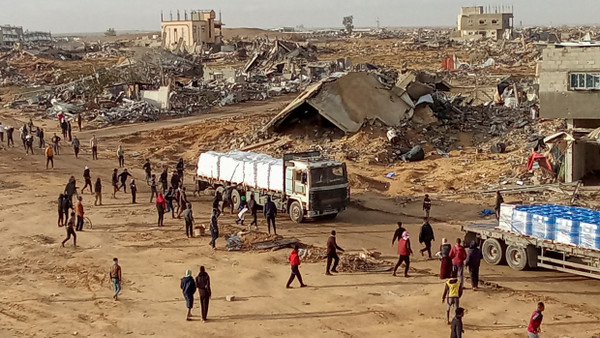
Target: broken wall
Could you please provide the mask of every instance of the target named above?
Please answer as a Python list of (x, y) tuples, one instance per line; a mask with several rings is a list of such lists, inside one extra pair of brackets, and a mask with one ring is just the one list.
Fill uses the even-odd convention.
[(162, 86), (157, 90), (141, 90), (140, 95), (142, 100), (147, 102), (158, 108), (163, 109), (170, 109), (170, 86)]

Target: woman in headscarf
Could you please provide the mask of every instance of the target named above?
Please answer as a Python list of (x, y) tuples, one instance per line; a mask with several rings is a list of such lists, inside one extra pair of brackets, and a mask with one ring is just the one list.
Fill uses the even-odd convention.
[(156, 206), (158, 214), (158, 226), (164, 226), (163, 222), (164, 218), (164, 214), (166, 209), (166, 201), (164, 197), (162, 192), (157, 194), (158, 195), (156, 199)]
[(440, 247), (441, 262), (440, 275), (440, 279), (447, 279), (451, 277), (452, 266), (452, 262), (449, 254), (452, 246), (448, 243), (446, 238), (442, 238), (442, 243)]
[(393, 276), (396, 276), (396, 271), (404, 261), (405, 267), (404, 276), (409, 278), (408, 272), (410, 264), (410, 255), (413, 253), (411, 248), (408, 231), (404, 231), (402, 234), (402, 238), (398, 240), (398, 249), (399, 259), (393, 271)]
[(181, 288), (183, 292), (184, 297), (186, 301), (186, 305), (188, 310), (186, 320), (191, 320), (191, 310), (193, 307), (194, 297), (196, 290), (196, 283), (192, 275), (192, 270), (186, 270), (186, 277), (181, 279)]

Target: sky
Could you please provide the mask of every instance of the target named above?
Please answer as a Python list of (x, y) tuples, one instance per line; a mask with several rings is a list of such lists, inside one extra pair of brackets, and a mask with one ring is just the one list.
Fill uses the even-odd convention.
[(160, 13), (162, 9), (167, 17), (172, 10), (175, 16), (176, 10), (207, 9), (221, 10), (226, 27), (247, 27), (270, 28), (303, 25), (308, 28), (317, 27), (341, 27), (342, 17), (353, 14), (355, 27), (374, 27), (378, 17), (382, 27), (447, 26), (455, 26), (461, 6), (509, 5), (514, 7), (514, 23), (516, 27), (522, 22), (523, 26), (540, 25), (569, 25), (600, 24), (600, 0), (522, 0), (510, 2), (482, 0), (304, 0), (153, 0), (0, 0), (0, 23), (21, 26), (29, 30), (41, 30), (55, 33), (102, 32), (111, 26), (118, 30), (133, 30), (156, 31), (160, 30)]

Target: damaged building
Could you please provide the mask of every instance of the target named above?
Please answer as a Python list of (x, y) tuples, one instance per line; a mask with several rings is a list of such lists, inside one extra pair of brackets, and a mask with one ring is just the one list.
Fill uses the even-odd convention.
[(10, 47), (15, 45), (15, 44), (24, 42), (37, 44), (38, 43), (49, 43), (53, 41), (52, 36), (50, 32), (38, 31), (24, 31), (23, 27), (17, 26), (4, 25), (0, 27), (0, 46)]
[(564, 43), (550, 46), (543, 51), (543, 60), (539, 65), (539, 74), (540, 118), (566, 119), (568, 128), (568, 141), (565, 154), (564, 174), (566, 183), (584, 179), (584, 183), (596, 185), (600, 183), (600, 124), (600, 114), (598, 110), (600, 103), (600, 42), (583, 42), (581, 43)]
[(194, 10), (190, 12), (184, 11), (183, 17), (178, 9), (175, 19), (171, 12), (169, 18), (165, 18), (161, 12), (161, 27), (162, 47), (172, 51), (186, 51), (189, 53), (195, 53), (197, 48), (210, 47), (221, 42), (222, 34), (221, 30), (223, 25), (220, 18), (216, 20), (216, 14), (214, 10)]
[(332, 125), (346, 133), (353, 133), (358, 131), (366, 121), (377, 120), (388, 126), (398, 126), (403, 121), (411, 117), (413, 113), (414, 105), (411, 99), (405, 91), (397, 87), (383, 84), (376, 73), (362, 72), (352, 72), (350, 73), (337, 73), (328, 78), (314, 84), (310, 86), (266, 125), (265, 129), (278, 132), (300, 123)]
[(508, 39), (512, 33), (513, 25), (513, 16), (512, 9), (507, 6), (493, 7), (474, 6), (472, 7), (462, 7), (461, 12), (458, 17), (458, 25), (457, 30), (450, 35), (453, 40), (478, 39), (484, 38), (496, 40), (504, 38)]

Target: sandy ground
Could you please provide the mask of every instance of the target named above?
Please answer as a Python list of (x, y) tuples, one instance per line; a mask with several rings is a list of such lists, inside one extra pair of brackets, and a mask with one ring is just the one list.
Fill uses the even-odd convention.
[[(142, 158), (133, 156), (143, 146), (127, 143), (125, 161), (139, 182), (138, 204), (130, 204), (130, 196), (119, 193), (116, 200), (110, 197), (110, 174), (116, 163), (115, 149), (120, 140), (134, 132), (174, 128), (206, 118), (219, 118), (223, 114), (244, 114), (240, 107), (233, 106), (211, 114), (186, 119), (110, 128), (96, 132), (101, 138), (99, 161), (91, 161), (87, 146), (78, 160), (69, 148), (56, 158), (55, 170), (45, 170), (42, 152), (36, 148), (36, 155), (25, 156), (21, 147), (0, 150), (0, 206), (0, 239), (3, 251), (0, 270), (0, 337), (63, 337), (75, 335), (86, 337), (193, 337), (201, 333), (215, 337), (319, 336), (336, 337), (444, 337), (449, 335), (441, 299), (444, 283), (436, 276), (440, 265), (436, 260), (427, 261), (417, 253), (412, 259), (411, 278), (393, 277), (388, 273), (342, 273), (332, 277), (324, 275), (324, 262), (301, 264), (301, 270), (308, 288), (286, 290), (284, 286), (289, 275), (288, 250), (268, 252), (226, 252), (224, 238), (218, 239), (216, 251), (210, 250), (207, 237), (186, 239), (182, 221), (167, 217), (164, 228), (155, 228), (155, 206), (147, 202), (149, 189), (143, 182)], [(492, 266), (482, 263), (481, 278), (489, 283), (480, 291), (466, 290), (460, 304), (468, 310), (464, 319), (466, 337), (524, 337), (528, 318), (539, 300), (546, 302), (542, 337), (600, 337), (599, 313), (600, 281), (542, 270), (518, 272), (504, 266)], [(416, 241), (420, 221), (420, 195), (401, 205), (394, 199), (368, 191), (353, 194), (353, 205), (335, 220), (295, 225), (282, 215), (279, 219), (279, 233), (285, 237), (297, 237), (307, 244), (324, 246), (330, 229), (338, 230), (338, 244), (349, 252), (358, 252), (363, 248), (379, 250), (390, 263), (396, 259), (395, 249), (390, 244), (396, 221), (403, 220), (412, 234), (414, 249), (421, 247)], [(100, 176), (104, 183), (104, 205), (94, 207), (92, 195), (83, 194), (86, 213), (93, 221), (94, 229), (78, 233), (78, 247), (59, 247), (66, 230), (56, 227), (56, 199), (71, 175), (80, 179), (85, 165), (90, 166), (93, 178)], [(481, 220), (476, 215), (488, 201), (466, 198), (459, 201), (434, 200), (432, 216), (438, 246), (442, 237), (461, 238), (460, 225)], [(178, 283), (188, 268), (196, 275), (203, 264), (211, 275), (213, 292), (208, 323), (185, 321), (186, 308)], [(118, 257), (123, 270), (123, 291), (120, 301), (113, 301), (108, 271), (113, 257)], [(207, 224), (211, 196), (191, 197), (197, 222)], [(33, 120), (46, 126), (47, 136), (57, 128), (53, 121)], [(223, 225), (234, 223), (233, 215), (220, 218)], [(88, 140), (92, 131), (78, 133), (82, 140)], [(187, 174), (186, 185), (191, 190), (192, 175)], [(156, 140), (156, 148), (166, 147), (165, 141)], [(236, 295), (236, 301), (226, 302), (226, 295)], [(2, 118), (3, 124), (16, 122), (10, 118)], [(265, 231), (265, 222), (261, 219), (260, 228)]]

